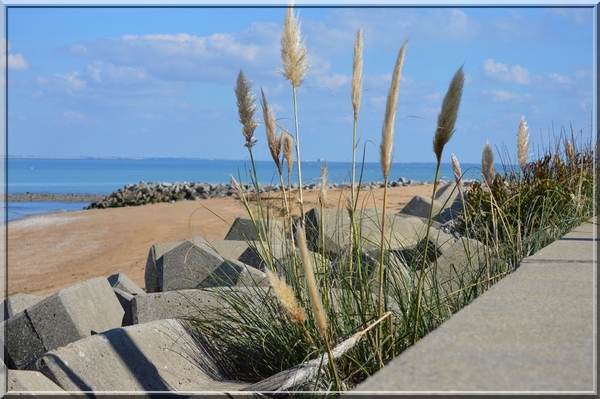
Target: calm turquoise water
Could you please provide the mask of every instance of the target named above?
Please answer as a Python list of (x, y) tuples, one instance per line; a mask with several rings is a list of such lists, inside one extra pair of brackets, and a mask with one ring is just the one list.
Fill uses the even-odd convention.
[[(229, 183), (229, 175), (232, 174), (239, 182), (251, 182), (249, 173), (250, 161), (157, 158), (139, 159), (103, 159), (79, 158), (75, 159), (37, 158), (8, 158), (8, 194), (30, 193), (44, 193), (65, 194), (70, 193), (107, 195), (127, 184), (135, 184), (141, 182), (194, 182)], [(67, 203), (47, 202), (49, 203), (8, 203), (8, 221), (34, 214), (83, 209), (86, 204), (81, 203), (71, 204)], [(394, 163), (390, 173), (390, 180), (397, 180), (401, 177), (408, 179), (422, 181), (433, 181), (435, 173), (435, 163)], [(351, 165), (345, 162), (328, 162), (328, 178), (331, 183), (349, 182)], [(260, 184), (279, 183), (275, 167), (272, 161), (256, 161)], [(320, 162), (302, 162), (302, 183), (320, 182), (321, 167), (325, 164)], [(365, 163), (363, 170), (363, 181), (381, 181), (382, 177), (379, 163)], [(467, 178), (476, 178), (479, 171), (479, 165), (467, 164), (462, 166)], [(447, 179), (454, 179), (450, 164), (442, 164), (441, 177)], [(296, 167), (291, 178), (297, 183)]]

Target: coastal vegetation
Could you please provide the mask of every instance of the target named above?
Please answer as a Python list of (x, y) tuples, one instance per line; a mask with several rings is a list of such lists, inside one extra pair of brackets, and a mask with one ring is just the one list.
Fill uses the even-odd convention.
[[(408, 41), (401, 46), (393, 71), (382, 128), (380, 155), (384, 194), (382, 204), (359, 204), (357, 195), (361, 189), (360, 162), (356, 163), (356, 125), (359, 118), (362, 87), (362, 28), (358, 30), (354, 48), (352, 90), (354, 130), (350, 133), (353, 149), (348, 198), (342, 204), (341, 213), (350, 217), (342, 249), (333, 258), (325, 245), (311, 245), (324, 236), (327, 188), (327, 168), (323, 167), (319, 206), (309, 220), (303, 204), (300, 155), (297, 90), (302, 84), (309, 69), (299, 21), (292, 7), (288, 7), (281, 39), (282, 76), (291, 83), (294, 108), (294, 135), (279, 125), (261, 87), (260, 101), (267, 140), (280, 182), (276, 199), (281, 203), (275, 207), (269, 196), (251, 195), (249, 187), (258, 192), (259, 186), (252, 152), (258, 120), (254, 115), (258, 108), (251, 81), (240, 71), (235, 87), (240, 122), (252, 165), (249, 171), (250, 182), (240, 183), (232, 176), (231, 185), (245, 207), (260, 240), (250, 243), (261, 257), (271, 286), (267, 291), (249, 285), (246, 290), (220, 291), (231, 312), (202, 312), (191, 319), (209, 347), (233, 378), (253, 382), (261, 381), (292, 367), (304, 365), (303, 374), (294, 381), (285, 381), (279, 389), (292, 395), (307, 392), (333, 396), (355, 387), (518, 267), (520, 261), (591, 217), (596, 209), (594, 186), (596, 155), (593, 139), (585, 140), (580, 133), (562, 131), (548, 147), (531, 160), (529, 134), (525, 118), (521, 119), (517, 132), (517, 161), (514, 165), (504, 150), (503, 171), (495, 171), (494, 151), (487, 143), (482, 152), (481, 179), (465, 187), (459, 161), (451, 155), (461, 211), (447, 227), (461, 238), (456, 239), (466, 256), (453, 284), (447, 284), (437, 272), (437, 258), (429, 256), (435, 213), (430, 205), (425, 238), (415, 251), (400, 255), (392, 250), (387, 228), (386, 197), (390, 165), (393, 161), (394, 123), (404, 60), (408, 50)], [(454, 134), (464, 82), (463, 66), (459, 66), (450, 82), (432, 138), (437, 167), (433, 182), (432, 203), (439, 188), (439, 172), (444, 149)], [(379, 232), (367, 242), (361, 231), (361, 210), (365, 205), (376, 207)], [(289, 182), (295, 155), (299, 188), (293, 190)], [(281, 221), (283, 232), (273, 231), (271, 220)]]

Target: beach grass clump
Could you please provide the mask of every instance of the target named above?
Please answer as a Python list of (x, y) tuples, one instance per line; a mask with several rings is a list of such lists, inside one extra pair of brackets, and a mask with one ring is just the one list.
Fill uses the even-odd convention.
[(498, 173), (492, 168), (493, 161), (486, 161), (491, 155), (484, 155), (492, 150), (485, 147), (483, 159), (484, 184), (475, 181), (466, 192), (467, 205), (466, 212), (460, 220), (462, 230), (479, 240), (493, 243), (504, 258), (511, 259), (513, 266), (521, 259), (534, 253), (593, 216), (596, 205), (594, 190), (595, 166), (597, 162), (597, 155), (591, 142), (577, 142), (573, 134), (569, 140), (565, 135), (558, 139), (555, 147), (546, 149), (541, 158), (529, 160), (528, 150), (529, 144), (525, 138), (524, 119), (522, 119), (517, 140), (519, 169), (505, 167), (504, 173)]
[[(522, 118), (517, 135), (518, 170), (506, 164), (504, 175), (496, 172), (493, 149), (487, 143), (482, 154), (481, 181), (476, 181), (466, 188), (462, 184), (463, 175), (457, 157), (451, 156), (453, 170), (463, 208), (454, 225), (461, 237), (449, 239), (460, 256), (448, 262), (431, 247), (441, 233), (433, 228), (434, 212), (431, 206), (425, 230), (418, 243), (409, 249), (399, 250), (394, 246), (399, 238), (388, 223), (394, 217), (386, 212), (388, 177), (393, 158), (394, 128), (401, 76), (407, 41), (400, 48), (393, 72), (383, 123), (379, 153), (384, 186), (383, 201), (369, 212), (358, 209), (358, 192), (355, 188), (356, 123), (359, 117), (362, 68), (362, 27), (358, 30), (354, 48), (353, 77), (351, 86), (354, 123), (351, 191), (339, 212), (328, 207), (326, 166), (322, 170), (318, 207), (309, 220), (302, 200), (296, 91), (307, 76), (306, 47), (300, 36), (300, 25), (291, 5), (287, 11), (281, 40), (284, 69), (280, 71), (293, 87), (295, 132), (294, 138), (282, 127), (276, 137), (276, 119), (261, 88), (261, 102), (267, 142), (281, 182), (282, 215), (270, 208), (272, 201), (260, 201), (261, 195), (256, 195), (256, 204), (251, 206), (247, 192), (232, 178), (232, 183), (256, 227), (259, 239), (248, 243), (260, 258), (269, 286), (248, 286), (214, 291), (228, 307), (218, 312), (199, 311), (191, 320), (201, 333), (204, 344), (235, 380), (258, 382), (283, 371), (293, 369), (297, 380), (287, 379), (277, 388), (278, 394), (293, 396), (300, 391), (316, 393), (320, 396), (335, 396), (358, 385), (513, 270), (522, 258), (531, 254), (594, 213), (593, 183), (596, 158), (591, 144), (584, 145), (573, 137), (537, 160), (532, 160), (526, 122)], [(436, 163), (432, 200), (436, 194), (444, 148), (455, 133), (465, 78), (462, 65), (453, 75), (442, 103), (432, 142)], [(254, 143), (253, 96), (249, 82), (238, 77), (237, 91), (239, 114), (247, 144)], [(294, 203), (290, 182), (294, 143), (300, 189)], [(284, 231), (278, 240), (269, 233), (271, 219), (281, 220)], [(325, 241), (325, 223), (333, 223), (339, 242), (335, 243)], [(300, 208), (300, 216), (292, 217), (293, 207)], [(256, 179), (256, 170), (252, 162), (251, 178)]]

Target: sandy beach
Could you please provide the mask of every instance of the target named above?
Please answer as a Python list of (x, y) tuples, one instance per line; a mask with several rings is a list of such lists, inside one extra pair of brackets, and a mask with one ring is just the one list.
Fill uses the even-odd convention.
[[(199, 236), (209, 239), (223, 239), (236, 217), (248, 215), (240, 199), (230, 197), (191, 201), (184, 201), (120, 208), (86, 210), (29, 217), (8, 223), (8, 294), (25, 293), (48, 296), (59, 290), (88, 279), (100, 276), (107, 277), (116, 273), (124, 273), (144, 289), (144, 272), (149, 249), (153, 244), (176, 241), (182, 241)], [(388, 210), (397, 213), (416, 195), (432, 195), (432, 184), (412, 186), (388, 188)], [(359, 207), (381, 207), (383, 189), (363, 191), (359, 199)], [(327, 207), (336, 207), (345, 201), (350, 191), (336, 189), (327, 191)], [(318, 191), (304, 191), (305, 211), (315, 207)], [(274, 206), (282, 202), (277, 199), (270, 199)]]

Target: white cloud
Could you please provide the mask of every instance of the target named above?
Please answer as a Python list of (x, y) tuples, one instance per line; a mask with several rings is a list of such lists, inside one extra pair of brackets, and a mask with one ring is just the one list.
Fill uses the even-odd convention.
[(248, 29), (234, 33), (218, 33), (202, 37), (184, 33), (170, 34), (123, 35), (119, 38), (104, 39), (73, 44), (65, 50), (72, 55), (94, 60), (90, 73), (95, 73), (94, 79), (101, 79), (96, 69), (100, 63), (104, 72), (115, 78), (125, 75), (140, 78), (152, 77), (172, 81), (205, 81), (225, 83), (234, 82), (239, 69), (243, 69), (250, 79), (255, 79), (259, 76), (275, 76), (274, 68), (279, 60), (279, 29), (277, 24), (269, 23), (253, 23)]
[(92, 64), (87, 66), (87, 72), (93, 81), (98, 82), (107, 82), (123, 84), (131, 84), (147, 80), (148, 77), (144, 67), (116, 66), (108, 62), (94, 61)]
[(54, 77), (55, 82), (66, 91), (71, 93), (74, 91), (83, 90), (86, 86), (86, 81), (79, 78), (79, 72), (72, 72), (65, 75), (59, 74), (55, 74)]
[(482, 64), (482, 72), (490, 79), (502, 82), (521, 84), (525, 85), (529, 83), (529, 70), (517, 64), (517, 65), (510, 67), (504, 63), (496, 62), (492, 59), (485, 59)]
[[(8, 57), (8, 66), (9, 70), (28, 70), (30, 66), (28, 62), (24, 57), (22, 54), (18, 53), (16, 54), (9, 54)], [(3, 56), (2, 59), (3, 64), (5, 59)]]
[(547, 13), (560, 18), (569, 23), (582, 24), (592, 24), (593, 20), (593, 8), (551, 8), (543, 10)]
[(550, 73), (552, 74), (548, 74), (548, 77), (552, 82), (560, 84), (571, 84), (572, 82), (570, 78), (568, 76), (564, 76), (557, 73)]
[(63, 116), (71, 121), (79, 121), (84, 119), (88, 116), (85, 114), (80, 113), (70, 110), (68, 110), (63, 113)]
[(521, 102), (530, 97), (529, 95), (521, 95), (517, 93), (504, 90), (487, 90), (483, 92), (485, 97), (492, 101), (497, 102)]
[(429, 101), (436, 102), (440, 101), (441, 97), (441, 96), (440, 92), (436, 92), (436, 93), (425, 95), (424, 98)]
[(351, 80), (350, 76), (343, 74), (335, 74), (331, 75), (320, 76), (316, 79), (318, 84), (326, 87), (333, 90), (338, 89), (341, 87), (349, 84)]

